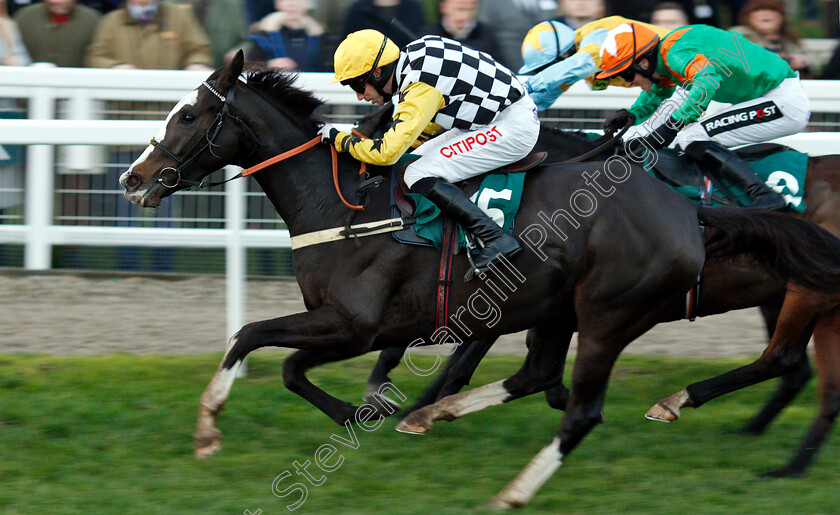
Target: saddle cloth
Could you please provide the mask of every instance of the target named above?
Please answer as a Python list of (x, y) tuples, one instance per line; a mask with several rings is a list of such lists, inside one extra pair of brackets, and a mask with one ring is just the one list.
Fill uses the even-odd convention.
[[(483, 211), (506, 231), (511, 229), (520, 204), (525, 177), (525, 171), (539, 165), (546, 157), (545, 152), (539, 152), (500, 170), (508, 173), (488, 173), (458, 184)], [(392, 167), (392, 182), (395, 186), (391, 193), (391, 208), (393, 217), (402, 216), (408, 228), (391, 234), (398, 242), (435, 247), (441, 251), (443, 239), (444, 218), (438, 207), (421, 195), (408, 193), (401, 176), (405, 162), (410, 160), (412, 156), (407, 156)], [(456, 253), (469, 246), (463, 230), (458, 224), (454, 247)], [(473, 248), (476, 253), (480, 250)]]
[[(777, 144), (758, 144), (738, 149), (735, 151), (765, 183), (784, 197), (791, 211), (804, 212), (806, 207), (803, 198), (808, 161), (808, 155)], [(704, 170), (697, 162), (671, 149), (657, 150), (657, 160), (652, 167), (647, 161), (645, 167), (646, 171), (667, 184), (678, 193), (698, 203), (702, 202), (704, 186)], [(724, 180), (723, 189), (713, 184), (710, 205), (715, 206), (748, 204), (748, 196), (738, 188)]]

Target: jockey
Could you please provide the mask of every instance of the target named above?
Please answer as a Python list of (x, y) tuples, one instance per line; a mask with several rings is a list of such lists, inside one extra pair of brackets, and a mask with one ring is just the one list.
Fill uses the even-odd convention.
[(319, 130), (323, 140), (333, 143), (338, 151), (347, 151), (358, 160), (375, 165), (390, 165), (395, 163), (423, 133), (443, 133), (417, 147), (413, 154), (421, 156), (408, 165), (403, 179), (412, 192), (421, 194), (482, 241), (483, 249), (475, 261), (475, 268), (483, 272), (498, 255), (511, 256), (520, 250), (518, 241), (499, 227), (488, 215), (474, 204), (455, 183), (511, 163), (527, 156), (536, 144), (540, 128), (535, 105), (514, 74), (485, 53), (476, 51), (455, 41), (434, 35), (428, 35), (409, 43), (402, 52), (392, 41), (376, 30), (367, 29), (352, 33), (338, 46), (334, 58), (335, 77), (331, 80), (351, 87), (359, 100), (366, 100), (381, 106), (394, 97), (396, 106), (391, 125), (381, 138), (364, 139), (354, 134), (339, 131), (329, 123)]
[[(601, 55), (603, 71), (595, 77), (603, 79), (619, 76), (632, 85), (640, 85), (644, 91), (630, 109), (617, 112), (606, 121), (605, 130), (623, 126), (627, 119), (644, 120), (645, 137), (629, 141), (625, 149), (634, 157), (640, 156), (644, 147), (654, 150), (666, 147), (673, 142), (691, 158), (702, 163), (716, 176), (742, 189), (751, 198), (751, 208), (783, 209), (786, 203), (780, 195), (766, 185), (729, 147), (760, 142), (796, 133), (804, 129), (810, 116), (810, 104), (796, 72), (776, 54), (748, 41), (740, 34), (703, 25), (684, 26), (662, 38), (641, 24), (629, 23), (611, 30), (602, 47)], [(725, 110), (698, 121), (712, 100), (733, 104)], [(681, 102), (663, 102), (674, 90), (675, 85), (681, 85), (687, 92)]]
[(617, 76), (606, 79), (596, 79), (595, 74), (601, 67), (600, 50), (609, 30), (625, 23), (636, 23), (651, 29), (662, 37), (668, 34), (668, 30), (652, 25), (632, 21), (620, 16), (612, 16), (590, 22), (575, 30), (557, 21), (544, 21), (531, 28), (523, 41), (522, 48), (523, 65), (518, 73), (522, 75), (533, 75), (523, 84), (540, 111), (547, 110), (566, 91), (575, 83), (584, 79), (593, 90), (604, 90), (608, 85), (626, 87), (630, 85)]

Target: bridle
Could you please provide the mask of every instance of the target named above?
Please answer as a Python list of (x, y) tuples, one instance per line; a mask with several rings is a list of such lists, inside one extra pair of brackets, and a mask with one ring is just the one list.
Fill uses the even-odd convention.
[[(187, 150), (184, 157), (179, 157), (153, 137), (149, 143), (176, 162), (176, 168), (166, 167), (159, 172), (156, 182), (167, 188), (172, 189), (182, 186), (188, 189), (195, 187), (200, 189), (222, 185), (232, 180), (245, 177), (286, 159), (306, 151), (321, 142), (321, 137), (317, 136), (299, 146), (256, 164), (225, 180), (216, 182), (195, 181), (182, 178), (182, 172), (190, 165), (208, 148), (213, 155), (214, 142), (219, 133), (226, 117), (230, 117), (253, 137), (255, 144), (251, 151), (244, 159), (251, 155), (260, 144), (256, 134), (245, 121), (231, 113), (236, 91), (236, 81), (223, 96), (205, 80), (202, 84), (215, 96), (222, 101), (222, 106), (211, 125), (207, 130), (204, 138), (197, 141)], [(364, 210), (364, 204), (353, 205), (344, 198), (338, 179), (338, 160), (336, 148), (330, 144), (332, 157), (332, 171), (335, 188), (342, 203), (353, 211)], [(368, 188), (377, 187), (384, 179), (380, 176), (370, 177), (364, 162), (360, 162), (359, 175), (363, 179), (358, 188), (359, 197), (363, 198)], [(276, 107), (288, 115), (283, 108), (272, 103)], [(259, 95), (259, 91), (253, 90)]]
[(231, 118), (239, 125), (253, 136), (256, 142), (254, 147), (248, 155), (254, 151), (259, 144), (253, 130), (240, 118), (231, 113), (236, 91), (236, 82), (233, 83), (224, 95), (215, 90), (208, 82), (204, 81), (202, 85), (208, 89), (212, 94), (222, 101), (222, 106), (211, 125), (207, 130), (204, 138), (196, 141), (181, 158), (155, 138), (151, 139), (150, 144), (159, 150), (176, 163), (176, 167), (165, 167), (159, 173), (156, 182), (169, 189), (181, 187), (202, 189), (206, 187), (218, 186), (241, 176), (241, 173), (224, 181), (216, 182), (210, 182), (189, 180), (182, 177), (182, 172), (204, 153), (208, 148), (213, 155), (214, 140), (218, 137), (226, 117)]

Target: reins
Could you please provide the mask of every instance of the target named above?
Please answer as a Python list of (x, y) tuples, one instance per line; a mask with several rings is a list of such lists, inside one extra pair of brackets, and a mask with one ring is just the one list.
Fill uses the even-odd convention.
[[(321, 141), (321, 137), (317, 136), (299, 146), (256, 164), (225, 180), (216, 182), (195, 181), (181, 178), (181, 171), (199, 157), (206, 149), (211, 147), (220, 130), (226, 116), (230, 116), (253, 135), (253, 131), (239, 118), (230, 113), (235, 95), (235, 84), (223, 95), (215, 90), (207, 81), (201, 83), (215, 96), (222, 101), (222, 108), (205, 136), (204, 141), (198, 140), (187, 152), (185, 158), (181, 158), (169, 149), (153, 138), (150, 143), (176, 162), (177, 169), (169, 167), (162, 170), (157, 181), (165, 187), (174, 188), (181, 185), (201, 189), (218, 186), (239, 178), (246, 177), (263, 169), (299, 154), (315, 146)], [(337, 152), (334, 146), (330, 145), (332, 157), (332, 167), (333, 181), (338, 195), (343, 204), (353, 211), (363, 210), (365, 206), (351, 204), (346, 200), (341, 190), (338, 178), (338, 159)], [(365, 177), (359, 188), (361, 198), (365, 189), (373, 185), (378, 186), (378, 178), (368, 179), (365, 163), (361, 161), (359, 175)], [(164, 175), (167, 170), (175, 173), (170, 183)], [(195, 149), (204, 142), (201, 148)]]
[[(299, 154), (317, 145), (321, 140), (321, 136), (316, 137), (299, 146), (275, 156), (242, 171), (238, 176), (246, 177), (267, 167)], [(352, 210), (363, 210), (365, 206), (350, 204), (345, 198), (341, 190), (338, 178), (338, 155), (334, 145), (330, 145), (332, 160), (332, 167), (333, 181), (338, 195), (343, 204)], [(359, 175), (365, 174), (366, 170), (365, 162), (361, 162)]]
[[(620, 141), (623, 136), (629, 129), (632, 125), (632, 120), (628, 120), (624, 127), (617, 133), (614, 134), (605, 141), (597, 146), (593, 149), (573, 158), (555, 164), (568, 164), (582, 162), (598, 155), (602, 152), (616, 146), (616, 142)], [(599, 138), (599, 139), (607, 136), (606, 135)]]

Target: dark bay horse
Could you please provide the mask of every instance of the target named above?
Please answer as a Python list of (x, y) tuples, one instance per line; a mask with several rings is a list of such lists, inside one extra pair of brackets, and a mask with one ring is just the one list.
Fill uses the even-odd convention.
[[(802, 214), (791, 214), (813, 221), (834, 234), (840, 237), (840, 155), (810, 157), (806, 183), (798, 186), (808, 209)], [(438, 378), (409, 411), (415, 411), (458, 391), (467, 384), (480, 361), (492, 345), (494, 340), (485, 340), (460, 346)], [(802, 355), (799, 365), (783, 376), (780, 384), (763, 409), (746, 424), (741, 433), (754, 435), (761, 434), (774, 419), (804, 388), (813, 374), (806, 353)], [(785, 467), (766, 473), (771, 476), (795, 476), (804, 472), (816, 451), (824, 441), (831, 425), (831, 414), (837, 412), (830, 397), (821, 397), (821, 409), (814, 424), (797, 452)], [(596, 144), (576, 133), (544, 126), (537, 149), (550, 152), (550, 161), (567, 160), (592, 150)], [(375, 392), (380, 384), (388, 380), (387, 373), (398, 364), (403, 356), (403, 349), (386, 349), (380, 356), (369, 381), (368, 392)], [(736, 282), (731, 289), (725, 289), (722, 295), (709, 291), (707, 296), (707, 284), (703, 284), (703, 292), (697, 315), (704, 316), (725, 311), (717, 302), (737, 294), (740, 283)], [(784, 297), (784, 291), (780, 290), (777, 298), (769, 300), (760, 306), (767, 327), (768, 337), (772, 337)], [(568, 390), (562, 384), (545, 390), (550, 406), (563, 410), (568, 397)], [(672, 421), (679, 417), (679, 407), (660, 409), (671, 403), (665, 399), (659, 407), (652, 408), (647, 417), (654, 420)], [(716, 279), (719, 286), (726, 288), (729, 279), (719, 275), (713, 260), (704, 265), (703, 277)], [(826, 371), (821, 376), (820, 391), (829, 393), (839, 378)], [(429, 415), (413, 414), (410, 419), (429, 418)], [(820, 332), (814, 338), (821, 339), (831, 336)], [(606, 153), (599, 157), (606, 160), (612, 154)]]
[[(457, 417), (556, 385), (566, 356), (565, 333), (576, 327), (579, 335), (579, 349), (562, 424), (554, 440), (495, 501), (500, 506), (524, 504), (599, 420), (610, 371), (621, 349), (658, 322), (682, 317), (685, 292), (693, 285), (705, 262), (713, 260), (736, 284), (706, 286), (713, 292), (741, 286), (741, 296), (717, 303), (722, 310), (759, 305), (788, 291), (770, 347), (757, 362), (722, 376), (686, 399), (697, 405), (725, 393), (789, 372), (801, 359), (814, 325), (837, 321), (840, 285), (840, 241), (814, 224), (781, 214), (698, 208), (628, 163), (619, 161), (543, 167), (528, 173), (516, 233), (526, 246), (522, 252), (478, 281), (453, 284), (451, 295), (460, 335), (452, 328), (444, 337), (482, 339), (531, 328), (528, 355), (522, 369), (510, 379), (448, 397), (435, 405), (444, 409), (442, 418)], [(335, 179), (329, 147), (318, 145), (253, 175), (288, 225), (293, 242), (295, 272), (308, 312), (245, 325), (232, 339), (218, 369), (201, 398), (195, 434), (196, 456), (206, 457), (220, 449), (221, 435), (215, 424), (231, 389), (237, 368), (249, 352), (268, 345), (298, 349), (284, 364), (284, 384), (339, 423), (368, 421), (375, 414), (331, 396), (308, 380), (304, 372), (315, 366), (422, 339), (436, 342), (434, 288), (439, 257), (434, 251), (397, 244), (389, 235), (375, 234), (363, 240), (336, 237), (347, 225), (368, 232), (388, 218), (389, 182), (370, 193), (366, 208), (348, 222), (348, 209), (337, 197), (355, 188), (359, 163), (346, 155), (338, 156)], [(196, 182), (227, 163), (250, 167), (315, 139), (317, 127), (309, 118), (322, 104), (309, 93), (293, 87), (293, 78), (276, 72), (254, 71), (242, 76), (242, 52), (177, 104), (156, 140), (120, 179), (129, 201), (153, 208), (165, 197)], [(840, 341), (826, 338), (824, 352), (840, 356)], [(467, 271), (465, 258), (454, 263), (454, 276)], [(700, 235), (698, 224), (707, 226), (708, 242)]]

